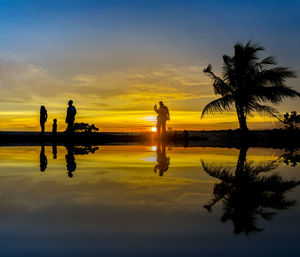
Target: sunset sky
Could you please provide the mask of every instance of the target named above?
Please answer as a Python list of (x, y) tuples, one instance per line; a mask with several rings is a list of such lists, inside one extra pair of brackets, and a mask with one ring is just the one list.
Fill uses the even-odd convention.
[[(216, 73), (220, 75), (223, 54), (233, 55), (233, 45), (238, 41), (246, 43), (249, 39), (262, 45), (267, 49), (261, 56), (274, 55), (281, 66), (289, 66), (300, 75), (300, 21), (299, 17), (300, 1), (288, 0), (254, 0), (250, 1), (226, 0), (207, 1), (173, 0), (100, 1), (86, 0), (0, 0), (0, 130), (39, 130), (39, 110), (41, 105), (46, 105), (49, 117), (46, 128), (51, 128), (53, 118), (58, 118), (58, 130), (64, 130), (66, 126), (64, 122), (68, 100), (72, 98), (77, 109), (77, 122), (95, 123), (102, 131), (149, 131), (155, 124), (155, 114), (152, 106), (162, 99), (170, 109), (171, 119), (168, 125), (174, 129), (226, 129), (237, 128), (237, 120), (234, 110), (200, 119), (202, 108), (216, 97), (213, 92), (212, 83), (202, 72), (203, 68), (211, 63)], [(258, 116), (249, 120), (249, 128), (266, 128), (279, 127), (269, 118)], [(275, 107), (281, 112), (300, 111), (300, 101), (287, 99), (280, 105)], [(288, 85), (300, 91), (300, 77), (288, 81)]]

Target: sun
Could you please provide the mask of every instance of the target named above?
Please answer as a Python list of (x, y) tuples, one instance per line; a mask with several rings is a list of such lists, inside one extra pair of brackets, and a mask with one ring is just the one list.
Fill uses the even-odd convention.
[(157, 128), (156, 127), (152, 127), (151, 130), (153, 132), (157, 132)]
[(154, 151), (158, 150), (157, 149), (157, 147), (155, 146), (151, 146), (151, 150)]

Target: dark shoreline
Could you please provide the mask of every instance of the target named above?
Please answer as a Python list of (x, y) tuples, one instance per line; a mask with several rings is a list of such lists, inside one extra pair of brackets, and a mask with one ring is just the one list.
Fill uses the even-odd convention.
[(58, 145), (74, 144), (77, 145), (114, 145), (141, 144), (152, 145), (158, 142), (162, 142), (167, 144), (190, 147), (196, 146), (211, 147), (230, 147), (239, 148), (243, 146), (252, 147), (271, 147), (273, 148), (300, 147), (300, 130), (292, 131), (278, 129), (274, 130), (261, 130), (251, 131), (245, 136), (242, 135), (240, 130), (227, 130), (205, 131), (189, 131), (187, 136), (180, 131), (168, 134), (163, 138), (158, 138), (152, 133), (133, 133), (111, 132), (105, 132), (86, 134), (82, 133), (78, 133), (72, 136), (59, 132), (55, 137), (51, 133), (47, 133), (43, 136), (38, 132), (0, 132), (0, 146), (27, 145), (39, 145), (41, 144), (50, 145), (54, 143)]

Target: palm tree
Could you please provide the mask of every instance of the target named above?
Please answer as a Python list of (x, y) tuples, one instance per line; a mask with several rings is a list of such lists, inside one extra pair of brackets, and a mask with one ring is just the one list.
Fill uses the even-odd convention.
[(287, 86), (285, 83), (286, 79), (296, 77), (295, 72), (286, 67), (277, 66), (271, 67), (278, 64), (272, 56), (259, 60), (257, 53), (265, 49), (249, 41), (246, 45), (238, 43), (234, 46), (234, 56), (223, 55), (223, 71), (221, 77), (216, 76), (212, 71), (212, 66), (210, 65), (203, 70), (213, 81), (214, 91), (216, 95), (221, 95), (221, 97), (207, 104), (202, 111), (201, 119), (208, 113), (213, 113), (219, 111), (229, 110), (234, 105), (237, 113), (240, 129), (244, 132), (248, 131), (247, 123), (246, 121), (248, 116), (252, 116), (253, 112), (257, 112), (274, 116), (277, 111), (270, 106), (261, 104), (266, 101), (275, 104), (280, 103), (285, 97), (295, 98), (300, 96), (300, 93)]

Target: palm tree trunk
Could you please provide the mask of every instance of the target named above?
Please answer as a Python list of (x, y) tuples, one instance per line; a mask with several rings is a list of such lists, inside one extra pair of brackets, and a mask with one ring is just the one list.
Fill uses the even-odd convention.
[(242, 172), (244, 168), (246, 161), (246, 159), (248, 148), (247, 146), (241, 146), (239, 154), (238, 161), (236, 167), (236, 173)]
[(244, 112), (242, 108), (243, 107), (240, 107), (237, 103), (236, 105), (236, 109), (239, 122), (240, 128), (242, 132), (243, 133), (247, 133), (249, 131), (247, 126), (245, 113)]

